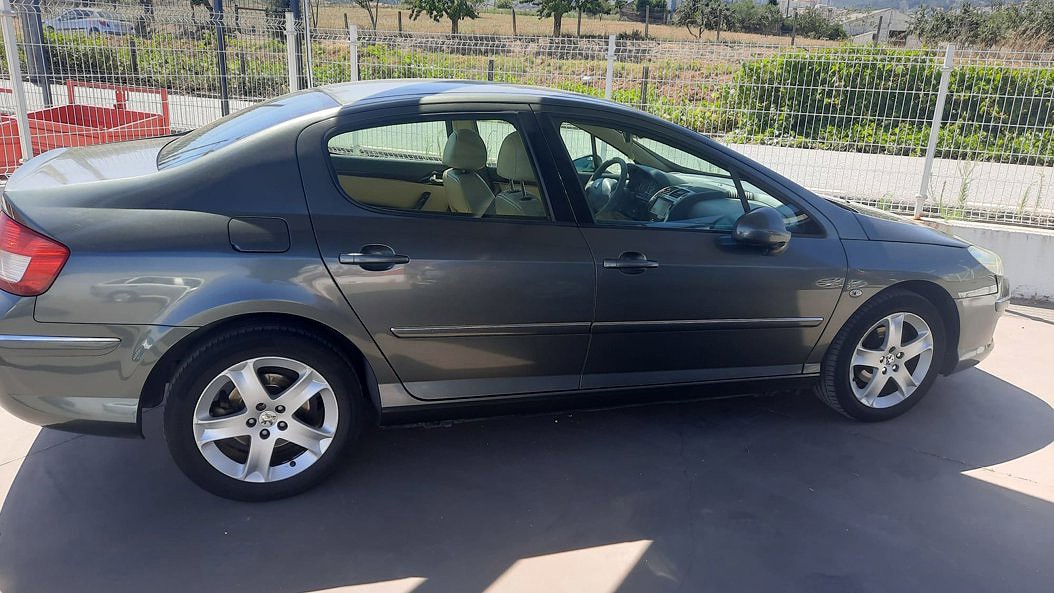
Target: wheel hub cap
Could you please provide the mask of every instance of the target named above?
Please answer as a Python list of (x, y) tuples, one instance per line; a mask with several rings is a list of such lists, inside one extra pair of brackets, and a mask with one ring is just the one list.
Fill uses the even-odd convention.
[(271, 482), (288, 478), (307, 469), (325, 453), (335, 436), (339, 418), (336, 397), (327, 380), (310, 366), (295, 360), (281, 357), (259, 357), (235, 364), (215, 377), (203, 391), (194, 410), (193, 427), (196, 443), (203, 457), (217, 470), (232, 478), (249, 482)]
[(918, 315), (906, 311), (889, 315), (875, 323), (863, 336), (855, 349), (849, 368), (849, 380), (855, 397), (866, 406), (874, 408), (886, 408), (897, 404), (912, 395), (928, 374), (932, 363), (934, 344), (932, 332), (927, 323)]

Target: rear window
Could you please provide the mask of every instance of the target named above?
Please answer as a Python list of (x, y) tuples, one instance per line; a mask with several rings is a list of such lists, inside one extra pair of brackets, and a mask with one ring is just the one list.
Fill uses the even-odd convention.
[(337, 106), (336, 102), (322, 92), (305, 92), (273, 99), (247, 108), (222, 118), (175, 139), (163, 148), (158, 157), (158, 169), (165, 169), (189, 162), (286, 121), (320, 110)]

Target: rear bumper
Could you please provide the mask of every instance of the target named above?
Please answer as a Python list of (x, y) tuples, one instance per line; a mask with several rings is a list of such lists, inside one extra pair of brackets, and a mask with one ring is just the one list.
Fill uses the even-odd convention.
[(957, 354), (957, 359), (947, 373), (951, 374), (972, 367), (986, 358), (994, 348), (994, 333), (997, 322), (1010, 303), (1010, 289), (1008, 280), (1004, 277), (999, 279), (999, 289), (997, 293), (980, 296), (961, 298), (955, 301), (959, 316), (960, 326)]
[(75, 432), (112, 435), (141, 436), (139, 397), (150, 371), (169, 346), (193, 329), (158, 326), (116, 326), (96, 324), (36, 323), (32, 318), (32, 299), (21, 299), (0, 293), (0, 307), (6, 308), (6, 315), (0, 314), (0, 406), (19, 418), (38, 425)]

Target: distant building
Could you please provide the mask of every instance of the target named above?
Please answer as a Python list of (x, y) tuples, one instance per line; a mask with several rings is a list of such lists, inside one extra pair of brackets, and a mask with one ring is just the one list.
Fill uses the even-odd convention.
[(895, 8), (885, 8), (866, 12), (850, 12), (846, 14), (842, 23), (848, 35), (853, 42), (863, 44), (875, 42), (880, 43), (902, 43), (906, 41), (910, 22), (910, 17), (907, 13)]

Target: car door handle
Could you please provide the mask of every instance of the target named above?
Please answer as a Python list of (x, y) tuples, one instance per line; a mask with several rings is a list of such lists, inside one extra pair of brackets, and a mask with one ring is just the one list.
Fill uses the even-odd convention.
[(393, 254), (389, 255), (379, 254), (357, 253), (347, 253), (339, 255), (339, 260), (340, 264), (357, 265), (386, 264), (396, 265), (409, 263), (410, 259), (407, 255)]
[(340, 254), (338, 258), (339, 263), (347, 265), (357, 265), (368, 271), (385, 271), (391, 269), (396, 265), (408, 264), (411, 260), (407, 255), (397, 254), (390, 246), (373, 244), (364, 246), (357, 252)]
[(617, 258), (605, 258), (602, 263), (604, 269), (617, 269), (624, 273), (631, 274), (638, 274), (650, 269), (654, 269), (659, 267), (659, 263), (653, 260), (649, 260), (643, 253), (637, 252), (624, 252)]

